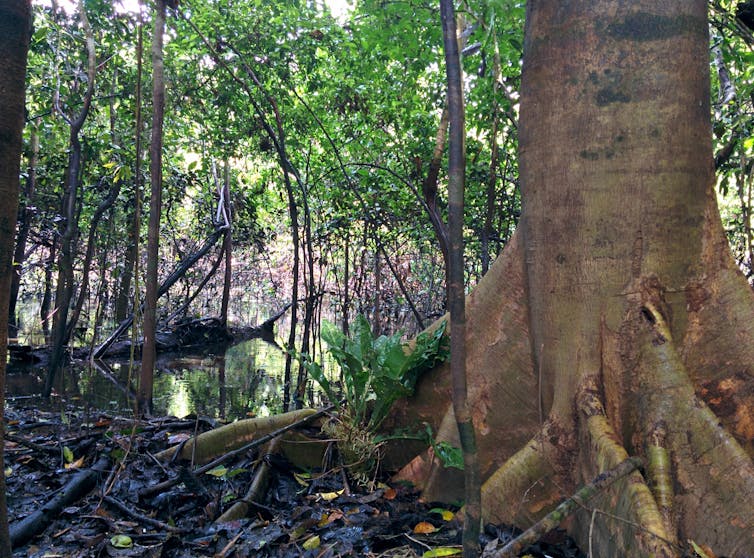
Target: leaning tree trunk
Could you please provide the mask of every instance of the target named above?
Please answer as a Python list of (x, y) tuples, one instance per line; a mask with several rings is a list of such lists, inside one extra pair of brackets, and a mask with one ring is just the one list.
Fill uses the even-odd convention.
[[(520, 120), (520, 163), (523, 209), (520, 229), (468, 301), (467, 362), (482, 467), (484, 516), (488, 521), (530, 524), (581, 484), (633, 454), (646, 459), (645, 472), (633, 472), (570, 520), (569, 530), (598, 556), (678, 556), (688, 540), (707, 545), (717, 554), (741, 558), (754, 548), (754, 325), (754, 297), (730, 255), (716, 206), (710, 127), (706, 1), (692, 0), (616, 2), (611, 0), (559, 3), (533, 0), (528, 3)], [(416, 399), (396, 413), (396, 420), (426, 421), (436, 429), (438, 438), (456, 441), (451, 411), (437, 418), (438, 395), (447, 396), (449, 380), (440, 370), (422, 380)], [(428, 499), (456, 497), (457, 473), (447, 472), (427, 454), (414, 459), (402, 474), (421, 483)]]

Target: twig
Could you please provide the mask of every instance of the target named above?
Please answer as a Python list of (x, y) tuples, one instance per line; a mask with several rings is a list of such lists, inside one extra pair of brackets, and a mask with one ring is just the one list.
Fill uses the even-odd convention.
[(240, 537), (246, 533), (243, 529), (239, 533), (228, 542), (219, 553), (215, 555), (215, 558), (225, 558), (230, 555), (233, 550), (233, 548)]
[(501, 549), (483, 553), (484, 558), (513, 558), (529, 545), (533, 544), (545, 534), (558, 526), (561, 522), (578, 508), (580, 508), (595, 495), (616, 481), (642, 466), (642, 460), (637, 457), (631, 457), (619, 463), (615, 468), (600, 474), (591, 482), (579, 488), (575, 494), (563, 502), (554, 510)]
[(132, 508), (127, 506), (119, 500), (111, 496), (104, 496), (103, 500), (110, 505), (114, 507), (127, 516), (143, 524), (147, 525), (156, 529), (173, 533), (185, 533), (189, 531), (187, 529), (179, 528), (149, 517), (137, 512)]
[(60, 452), (59, 446), (49, 446), (36, 443), (15, 435), (6, 433), (4, 436), (5, 439), (37, 452), (51, 454), (57, 456)]

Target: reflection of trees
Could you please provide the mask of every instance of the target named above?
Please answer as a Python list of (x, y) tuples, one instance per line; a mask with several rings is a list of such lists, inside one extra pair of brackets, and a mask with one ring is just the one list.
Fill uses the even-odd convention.
[[(276, 413), (282, 410), (284, 357), (280, 349), (260, 339), (255, 339), (230, 348), (224, 356), (199, 358), (186, 357), (162, 358), (158, 360), (154, 384), (153, 411), (158, 414), (184, 414), (194, 412), (201, 415), (234, 419), (264, 412)], [(55, 391), (69, 400), (80, 399), (93, 408), (126, 411), (132, 408), (127, 395), (135, 386), (135, 376), (138, 372), (138, 362), (129, 375), (129, 366), (126, 362), (98, 361), (94, 366), (76, 362), (55, 379)], [(32, 368), (17, 376), (34, 378), (33, 386), (18, 382), (15, 373), (9, 376), (9, 396), (39, 393), (41, 379)], [(307, 400), (317, 402), (317, 392), (308, 391)], [(19, 365), (14, 370), (23, 370)]]

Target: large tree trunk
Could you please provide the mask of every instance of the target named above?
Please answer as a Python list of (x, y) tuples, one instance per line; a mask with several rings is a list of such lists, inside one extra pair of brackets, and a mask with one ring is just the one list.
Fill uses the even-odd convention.
[[(520, 163), (523, 210), (520, 230), (469, 299), (468, 364), (482, 466), (484, 515), (488, 521), (527, 524), (544, 514), (579, 485), (631, 455), (643, 456), (648, 466), (619, 482), (569, 521), (569, 530), (598, 556), (676, 556), (688, 539), (707, 545), (718, 555), (745, 557), (754, 547), (754, 335), (754, 297), (728, 251), (715, 200), (710, 127), (706, 2), (697, 0), (615, 2), (610, 0), (560, 3), (533, 0), (528, 3), (520, 123)], [(448, 379), (439, 371), (423, 381), (413, 405), (398, 411), (397, 420), (425, 420), (436, 428), (440, 439), (456, 440), (451, 413), (436, 419), (438, 395), (447, 393)], [(403, 475), (422, 482), (428, 499), (456, 497), (453, 475), (424, 455), (414, 460)]]
[[(12, 260), (18, 204), (20, 159), (24, 118), (25, 74), (32, 19), (30, 0), (15, 0), (0, 3), (0, 102), (3, 109), (0, 116), (0, 316), (7, 316), (12, 272)], [(5, 475), (0, 473), (0, 558), (8, 558), (12, 555), (8, 527)], [(7, 339), (7, 321), (3, 319), (0, 323), (0, 441), (4, 436), (4, 406)], [(4, 452), (0, 451), (0, 471), (4, 471)]]

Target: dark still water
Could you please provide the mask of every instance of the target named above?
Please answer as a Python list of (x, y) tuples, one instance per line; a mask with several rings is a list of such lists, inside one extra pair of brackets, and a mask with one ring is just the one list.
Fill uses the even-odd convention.
[[(200, 356), (159, 357), (154, 378), (154, 414), (182, 417), (194, 413), (203, 416), (232, 419), (273, 414), (283, 411), (285, 354), (282, 349), (261, 339), (253, 339), (230, 347), (224, 354)], [(126, 386), (135, 386), (139, 371), (139, 363), (129, 366), (127, 361), (91, 364), (87, 362), (75, 363), (63, 371), (56, 380), (53, 399), (71, 405), (120, 414), (129, 413), (134, 406)], [(6, 394), (8, 401), (26, 405), (39, 403), (47, 368), (8, 366)], [(307, 404), (320, 405), (320, 394), (309, 387), (307, 395)], [(295, 382), (299, 364), (294, 360), (292, 373)]]

